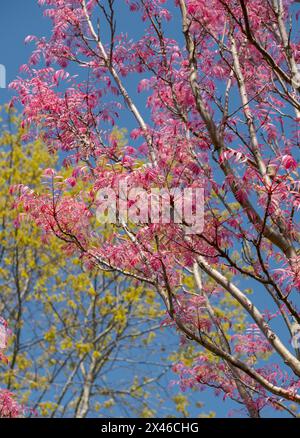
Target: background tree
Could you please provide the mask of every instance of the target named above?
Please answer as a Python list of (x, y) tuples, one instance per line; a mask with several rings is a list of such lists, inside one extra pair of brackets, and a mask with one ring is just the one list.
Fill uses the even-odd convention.
[[(18, 92), (24, 108), (24, 123), (43, 130), (45, 141), (50, 149), (68, 153), (66, 164), (72, 168), (72, 181), (81, 189), (74, 193), (69, 188), (68, 181), (53, 172), (46, 192), (37, 195), (24, 186), (18, 188), (20, 202), (31, 217), (47, 234), (54, 234), (66, 243), (69, 254), (79, 255), (87, 267), (109, 269), (142, 282), (156, 291), (164, 303), (170, 318), (181, 334), (200, 347), (198, 362), (191, 366), (178, 369), (183, 380), (188, 372), (190, 386), (213, 386), (243, 405), (250, 417), (259, 417), (265, 405), (294, 414), (289, 403), (299, 404), (299, 283), (299, 129), (300, 109), (299, 36), (295, 30), (298, 14), (294, 2), (287, 0), (238, 0), (224, 1), (176, 0), (174, 6), (164, 0), (89, 1), (85, 0), (40, 0), (53, 24), (53, 34), (49, 40), (29, 36), (25, 41), (37, 43), (28, 65), (22, 67), (26, 78), (16, 80), (11, 86)], [(130, 187), (141, 187), (151, 193), (151, 188), (171, 189), (178, 188), (205, 188), (205, 226), (202, 232), (187, 236), (184, 224), (139, 223), (135, 224), (123, 222), (109, 228), (109, 237), (88, 226), (99, 205), (98, 191), (107, 187), (116, 190), (120, 183), (126, 183)], [(119, 147), (114, 140), (110, 126), (125, 107), (138, 126), (131, 132), (131, 144)], [(118, 27), (118, 14), (126, 4), (144, 23), (144, 32), (140, 39), (130, 39)], [(135, 78), (139, 73), (138, 91), (148, 90), (147, 111), (140, 109), (125, 87), (126, 77)], [(230, 324), (232, 304), (227, 301), (228, 295), (247, 317), (246, 325)], [(190, 290), (183, 287), (182, 280), (186, 272), (192, 281)], [(138, 216), (138, 207), (131, 198), (129, 206)], [(80, 77), (70, 75), (73, 66)], [(181, 36), (170, 32), (182, 28)]]

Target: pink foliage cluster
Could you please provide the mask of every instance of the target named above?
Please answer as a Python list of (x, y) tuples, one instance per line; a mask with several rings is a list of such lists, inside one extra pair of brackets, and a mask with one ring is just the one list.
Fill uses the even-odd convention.
[(255, 324), (251, 324), (247, 329), (245, 334), (236, 334), (232, 337), (235, 341), (235, 346), (234, 348), (237, 353), (245, 354), (249, 356), (255, 355), (254, 356), (271, 352), (272, 348), (268, 341), (262, 335), (260, 330)]
[[(220, 396), (224, 399), (230, 398), (244, 405), (244, 403), (237, 389), (236, 381), (237, 377), (228, 365), (220, 360), (212, 361), (210, 357), (202, 353), (194, 359), (192, 366), (179, 362), (173, 366), (173, 370), (179, 377), (179, 381), (173, 381), (172, 384), (179, 384), (180, 388), (184, 391), (191, 389), (197, 389), (202, 391), (208, 388), (212, 389), (216, 396)], [(270, 354), (271, 350), (270, 346), (262, 336), (260, 332), (256, 326), (252, 324), (247, 329), (244, 335), (232, 335), (235, 342), (234, 350), (240, 356), (246, 356), (246, 361), (250, 362), (257, 361), (266, 354)], [(279, 383), (290, 392), (291, 396), (297, 393), (300, 387), (299, 380), (291, 378), (287, 372), (283, 372), (281, 368), (275, 363), (265, 365), (258, 365), (259, 372), (275, 385)], [(252, 403), (252, 407), (259, 411), (268, 406), (276, 409), (280, 409), (276, 397), (269, 396), (266, 390), (255, 382), (256, 381), (243, 373), (242, 380), (248, 387), (255, 391), (250, 403)], [(237, 378), (241, 379), (241, 375)]]
[[(202, 355), (195, 360), (192, 366), (187, 366), (182, 363), (174, 364), (173, 371), (179, 376), (179, 381), (173, 381), (172, 385), (179, 385), (182, 391), (187, 391), (191, 389), (197, 389), (201, 391), (210, 388), (217, 397), (222, 397), (223, 401), (229, 398), (241, 404), (245, 404), (237, 390), (236, 380), (228, 366), (221, 362), (213, 363), (208, 356)], [(270, 407), (276, 410), (281, 410), (281, 407), (276, 398), (271, 396), (252, 379), (243, 374), (243, 382), (254, 390), (254, 395), (249, 402), (254, 409), (260, 412), (263, 408)], [(262, 375), (266, 377), (275, 384), (279, 383), (290, 391), (291, 396), (299, 391), (299, 382), (290, 378), (287, 373), (283, 373), (277, 365), (273, 364), (259, 369)], [(239, 414), (243, 414), (243, 409), (239, 409)]]
[[(18, 404), (13, 393), (7, 390), (0, 389), (0, 418), (16, 418), (24, 416), (24, 407)], [(3, 361), (7, 363), (7, 360), (3, 353), (7, 346), (7, 342), (9, 334), (9, 331), (7, 326), (7, 322), (2, 318), (0, 318), (0, 361)]]

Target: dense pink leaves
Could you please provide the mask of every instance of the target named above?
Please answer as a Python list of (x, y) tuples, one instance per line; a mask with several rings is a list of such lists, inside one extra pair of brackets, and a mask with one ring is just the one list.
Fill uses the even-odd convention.
[(258, 327), (254, 325), (250, 325), (247, 329), (245, 334), (241, 334), (235, 335), (233, 337), (235, 344), (234, 348), (237, 353), (245, 354), (247, 356), (264, 354), (272, 351), (272, 348), (268, 341), (262, 336), (260, 331)]
[(24, 413), (24, 408), (21, 406), (15, 401), (14, 396), (10, 391), (4, 390), (0, 390), (0, 418), (18, 418), (23, 417)]
[[(0, 418), (17, 418), (24, 415), (24, 408), (16, 402), (14, 394), (7, 390), (0, 389)], [(7, 362), (7, 360), (3, 354), (3, 352), (7, 346), (8, 334), (9, 336), (8, 330), (7, 323), (4, 319), (0, 317), (0, 360)]]

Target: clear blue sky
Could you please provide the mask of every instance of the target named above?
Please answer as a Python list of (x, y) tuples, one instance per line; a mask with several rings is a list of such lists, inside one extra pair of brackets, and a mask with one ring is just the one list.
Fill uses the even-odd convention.
[[(20, 65), (26, 63), (34, 45), (24, 45), (24, 38), (28, 35), (47, 36), (50, 32), (50, 22), (47, 18), (43, 17), (41, 9), (37, 4), (37, 0), (18, 0), (4, 1), (2, 0), (0, 14), (0, 63), (6, 67), (7, 77), (7, 85), (18, 75)], [(228, 402), (223, 403), (219, 398), (217, 402), (210, 392), (199, 393), (198, 401), (205, 402), (204, 412), (212, 410), (217, 412), (218, 416), (226, 417), (231, 404)], [(130, 30), (133, 36), (137, 37), (141, 35), (143, 28), (141, 23), (137, 21), (137, 16), (129, 13), (122, 10), (122, 25)], [(137, 96), (136, 91), (137, 84), (133, 77), (130, 82), (126, 84), (129, 90), (134, 93), (136, 99), (138, 99), (138, 103), (144, 105), (145, 96)], [(7, 89), (0, 89), (0, 105), (8, 101), (12, 97), (13, 92)], [(128, 115), (121, 119), (122, 126), (132, 129), (133, 121)], [(170, 31), (179, 38), (181, 38), (179, 27)], [(195, 416), (200, 412), (194, 411)], [(170, 376), (171, 380), (175, 376)]]
[[(4, 1), (2, 0), (0, 6), (0, 63), (6, 67), (7, 85), (18, 75), (20, 65), (27, 62), (32, 46), (24, 44), (24, 38), (29, 34), (35, 34), (41, 36), (49, 33), (50, 29), (50, 22), (42, 16), (41, 9), (35, 0), (20, 0)], [(0, 89), (0, 104), (5, 103), (12, 95), (12, 91)]]

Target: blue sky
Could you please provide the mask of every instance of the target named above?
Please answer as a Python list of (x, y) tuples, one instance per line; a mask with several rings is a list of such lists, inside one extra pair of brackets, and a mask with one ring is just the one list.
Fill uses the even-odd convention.
[[(0, 31), (0, 64), (4, 65), (6, 69), (6, 81), (8, 85), (18, 74), (20, 65), (27, 62), (32, 46), (23, 44), (25, 37), (29, 34), (35, 34), (41, 36), (50, 32), (50, 24), (48, 20), (42, 16), (41, 9), (35, 0), (14, 0), (9, 2), (1, 0)], [(0, 104), (5, 103), (12, 96), (12, 92), (7, 89), (0, 89)]]
[[(41, 9), (37, 4), (37, 0), (19, 0), (3, 1), (1, 2), (0, 27), (0, 64), (5, 65), (8, 85), (18, 74), (20, 65), (26, 63), (34, 45), (25, 45), (24, 40), (27, 35), (47, 36), (50, 32), (50, 22), (47, 18), (43, 17)], [(199, 393), (198, 401), (205, 402), (204, 412), (212, 410), (217, 412), (218, 416), (226, 417), (230, 406), (229, 402), (222, 403), (220, 399), (216, 401), (210, 392)], [(121, 14), (122, 18), (122, 25), (128, 27), (134, 37), (139, 37), (143, 31), (143, 26), (136, 15), (128, 12), (124, 9)], [(133, 76), (130, 81), (125, 84), (142, 107), (142, 113), (146, 96), (141, 96), (136, 93), (137, 84)], [(0, 89), (0, 105), (6, 102), (13, 96), (13, 92), (8, 89)], [(120, 121), (122, 127), (133, 128), (134, 122), (130, 115), (126, 114)], [(172, 36), (177, 36), (181, 39), (180, 29), (171, 29)], [(195, 410), (193, 413), (196, 416), (199, 412)], [(261, 299), (258, 299), (258, 303), (261, 303)], [(170, 379), (175, 377), (170, 375)]]

